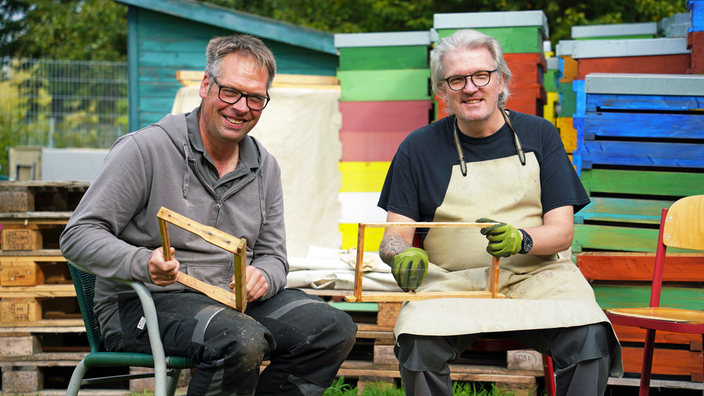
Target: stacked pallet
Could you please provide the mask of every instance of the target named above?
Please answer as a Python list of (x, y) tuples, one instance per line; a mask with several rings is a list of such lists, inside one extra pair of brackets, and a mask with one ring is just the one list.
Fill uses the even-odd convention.
[[(342, 235), (342, 248), (356, 247), (357, 223), (385, 221), (387, 214), (376, 205), (390, 163), (401, 141), (412, 131), (429, 124), (432, 106), (429, 90), (428, 54), (430, 47), (430, 33), (426, 31), (416, 32), (335, 34), (335, 44), (340, 54), (340, 67), (337, 75), (341, 86), (340, 110), (342, 114), (340, 137), (342, 144), (342, 157), (339, 166), (342, 182), (339, 198), (342, 208), (340, 227)], [(370, 238), (367, 246), (377, 251), (383, 230), (379, 229)]]
[[(357, 341), (348, 358), (342, 365), (338, 375), (350, 379), (356, 379), (358, 388), (362, 389), (368, 384), (377, 382), (398, 383), (400, 377), (397, 360), (393, 352), (393, 331), (401, 306), (401, 302), (361, 303), (331, 302), (330, 304), (349, 313), (358, 327)], [(537, 396), (543, 383), (542, 356), (536, 352), (529, 350), (517, 350), (505, 352), (466, 351), (459, 360), (450, 365), (452, 380), (492, 383), (519, 396)], [(314, 290), (305, 290), (310, 293), (319, 295), (324, 299), (338, 300), (345, 292)]]
[[(544, 83), (544, 75), (547, 68), (545, 56), (543, 52), (543, 42), (549, 35), (547, 19), (543, 11), (513, 11), (507, 12), (455, 13), (434, 15), (434, 28), (438, 34), (438, 40), (448, 37), (458, 30), (465, 29), (474, 29), (496, 38), (502, 45), (506, 62), (513, 75), (512, 82), (510, 88), (512, 93), (506, 105), (508, 109), (534, 115), (543, 116), (543, 107), (548, 101)], [(436, 120), (447, 116), (446, 106), (442, 100), (436, 94), (435, 99), (438, 103)]]
[[(70, 216), (88, 187), (88, 183), (62, 182), (0, 182), (0, 221), (2, 225), (0, 259), (0, 365), (2, 369), (2, 391), (6, 393), (21, 392), (33, 392), (43, 389), (46, 367), (63, 367), (70, 371), (87, 352), (87, 340), (78, 335), (85, 332), (66, 261), (61, 255), (58, 242), (59, 236)], [(64, 370), (59, 376), (66, 376)]]
[[(580, 176), (592, 202), (575, 216), (575, 234), (572, 248), (579, 267), (592, 284), (599, 304), (603, 308), (647, 306), (661, 210), (683, 196), (704, 194), (704, 117), (701, 112), (704, 101), (704, 76), (651, 74), (594, 74), (588, 74), (577, 96), (581, 117), (578, 126), (578, 148), (575, 152), (575, 162), (581, 170)], [(659, 331), (652, 374), (655, 379), (674, 379), (702, 383), (704, 379), (704, 360), (702, 352), (701, 338)], [(672, 249), (673, 256), (666, 267), (666, 282), (662, 297), (662, 305), (698, 310), (704, 309), (704, 292), (700, 286), (704, 279), (704, 254), (677, 256), (682, 250)], [(624, 363), (626, 372), (636, 376), (640, 371), (644, 332), (617, 326), (616, 331), (624, 345)]]

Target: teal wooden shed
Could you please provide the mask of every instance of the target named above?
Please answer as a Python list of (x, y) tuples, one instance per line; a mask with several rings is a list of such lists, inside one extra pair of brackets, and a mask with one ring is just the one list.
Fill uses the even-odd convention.
[(129, 129), (133, 131), (158, 121), (171, 111), (177, 91), (182, 86), (176, 77), (177, 71), (184, 70), (202, 71), (205, 66), (205, 48), (210, 38), (238, 33), (249, 34), (262, 39), (275, 55), (279, 74), (291, 74), (335, 76), (339, 61), (332, 34), (203, 2), (188, 0), (114, 0), (128, 6), (129, 121)]

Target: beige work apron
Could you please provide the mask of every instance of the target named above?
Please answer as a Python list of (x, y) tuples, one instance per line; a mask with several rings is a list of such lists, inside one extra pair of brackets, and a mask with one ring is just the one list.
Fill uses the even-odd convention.
[[(567, 259), (561, 260), (556, 256), (515, 255), (509, 258), (502, 258), (500, 264), (499, 291), (506, 295), (507, 299), (446, 298), (404, 303), (394, 331), (396, 337), (404, 333), (420, 335), (454, 335), (577, 326), (609, 321), (596, 302), (593, 290), (574, 263)], [(436, 211), (434, 222), (473, 222), (482, 217), (504, 222), (520, 228), (528, 228), (542, 225), (540, 168), (534, 153), (528, 153), (526, 165), (522, 166), (517, 156), (488, 161), (467, 163), (467, 176), (463, 177), (458, 164), (453, 167), (451, 180), (442, 204)], [(486, 252), (488, 240), (475, 228), (431, 228), (424, 242), (431, 263), (428, 274), (418, 292), (436, 292), (488, 290), (488, 272), (492, 257)], [(612, 373), (622, 372), (619, 346), (612, 367)]]

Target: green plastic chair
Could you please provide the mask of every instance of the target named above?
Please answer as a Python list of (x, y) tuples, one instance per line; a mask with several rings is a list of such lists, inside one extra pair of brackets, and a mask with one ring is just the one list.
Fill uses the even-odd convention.
[[(68, 396), (76, 396), (82, 385), (105, 383), (128, 380), (155, 377), (155, 396), (168, 396), (174, 395), (181, 370), (195, 367), (194, 363), (186, 357), (174, 356), (166, 357), (160, 337), (156, 311), (150, 292), (142, 282), (133, 281), (125, 282), (133, 288), (140, 298), (146, 319), (152, 354), (148, 354), (124, 352), (106, 352), (100, 350), (102, 339), (102, 335), (97, 318), (93, 311), (93, 303), (95, 280), (96, 276), (68, 260), (69, 266), (90, 346), (91, 352), (78, 364), (73, 373), (66, 394)], [(153, 373), (119, 375), (99, 378), (84, 378), (87, 371), (95, 367), (144, 367), (155, 368)]]

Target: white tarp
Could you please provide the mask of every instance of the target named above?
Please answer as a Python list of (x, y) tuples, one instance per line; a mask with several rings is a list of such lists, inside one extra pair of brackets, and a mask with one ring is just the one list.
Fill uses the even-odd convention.
[[(284, 88), (273, 87), (269, 92), (271, 99), (258, 124), (250, 134), (262, 142), (266, 149), (276, 157), (281, 168), (284, 197), (284, 208), (287, 236), (287, 249), (290, 257), (306, 257), (310, 245), (337, 249), (342, 245), (338, 224), (341, 214), (341, 205), (337, 198), (341, 185), (341, 178), (338, 166), (342, 153), (339, 131), (341, 127), (341, 116), (338, 106), (340, 89)], [(198, 94), (199, 86), (187, 86), (178, 90), (172, 113), (187, 112), (200, 105), (201, 99)]]

